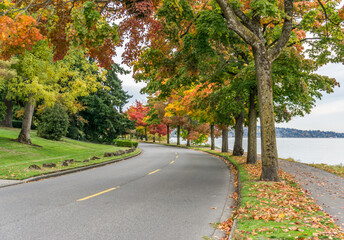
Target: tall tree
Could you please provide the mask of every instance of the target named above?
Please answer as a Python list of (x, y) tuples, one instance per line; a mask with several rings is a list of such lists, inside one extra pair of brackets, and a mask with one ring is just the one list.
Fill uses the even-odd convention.
[[(283, 5), (278, 2), (271, 3), (264, 1), (256, 1), (250, 5), (250, 8), (246, 9), (246, 14), (240, 9), (240, 5), (235, 5), (234, 1), (216, 0), (220, 7), (223, 14), (227, 21), (228, 28), (234, 31), (252, 47), (255, 63), (257, 83), (258, 87), (259, 105), (262, 142), (262, 173), (260, 179), (270, 181), (279, 181), (278, 168), (278, 161), (276, 139), (273, 102), (271, 71), (271, 67), (273, 62), (281, 53), (289, 41), (293, 26), (293, 0), (285, 0)], [(274, 39), (268, 39), (265, 33), (265, 29), (261, 19), (269, 17), (275, 19), (279, 22), (283, 22), (283, 26), (280, 30), (280, 34)]]
[(31, 51), (25, 50), (24, 54), (18, 56), (19, 61), (15, 66), (16, 71), (17, 69), (18, 76), (8, 81), (8, 91), (9, 97), (18, 98), (24, 102), (25, 102), (25, 110), (23, 120), (22, 128), (17, 140), (22, 143), (31, 144), (30, 131), (35, 106), (37, 101), (44, 99), (51, 103), (54, 101), (55, 93), (54, 85), (56, 81), (55, 74), (55, 68), (53, 64), (52, 51), (49, 47), (47, 41), (42, 41), (32, 47)]
[[(83, 108), (73, 116), (76, 118), (82, 119), (84, 123), (78, 125), (77, 121), (73, 121), (73, 124), (70, 129), (74, 138), (77, 138), (81, 134), (73, 134), (78, 130), (82, 133), (84, 138), (87, 140), (95, 142), (105, 142), (110, 143), (118, 136), (125, 133), (127, 129), (134, 128), (134, 126), (125, 115), (121, 113), (123, 107), (128, 101), (130, 97), (122, 88), (122, 83), (117, 74), (128, 74), (128, 71), (126, 71), (117, 64), (113, 64), (111, 69), (107, 70), (105, 77), (98, 77), (97, 81), (103, 86), (95, 92), (90, 94), (89, 96), (79, 97), (78, 102), (82, 104)], [(80, 68), (82, 65), (77, 64)], [(85, 71), (85, 69), (81, 69), (80, 70)], [(96, 71), (94, 74), (98, 74)]]

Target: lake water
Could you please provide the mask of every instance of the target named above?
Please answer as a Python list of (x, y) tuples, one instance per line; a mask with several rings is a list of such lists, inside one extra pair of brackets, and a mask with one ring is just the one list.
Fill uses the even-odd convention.
[[(278, 156), (281, 158), (292, 158), (300, 162), (307, 163), (325, 163), (331, 165), (344, 164), (344, 138), (277, 138)], [(221, 148), (221, 143), (222, 139), (218, 137), (215, 141), (215, 146)], [(260, 145), (260, 138), (257, 139), (257, 151), (259, 155), (261, 152)], [(232, 149), (234, 144), (234, 138), (229, 138), (229, 148)], [(243, 142), (243, 146), (246, 153), (247, 149), (247, 138), (244, 138)], [(176, 138), (171, 138), (171, 141), (176, 142)], [(182, 143), (186, 143), (183, 140)]]

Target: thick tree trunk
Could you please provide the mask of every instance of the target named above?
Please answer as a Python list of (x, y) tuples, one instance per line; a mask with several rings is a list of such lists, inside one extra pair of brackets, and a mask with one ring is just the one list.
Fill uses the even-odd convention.
[(177, 145), (180, 145), (180, 126), (177, 126)]
[(13, 127), (12, 123), (13, 107), (12, 100), (10, 100), (6, 99), (6, 94), (4, 94), (3, 101), (6, 107), (6, 113), (5, 118), (1, 123), (0, 121), (0, 126), (8, 127), (12, 128)]
[(153, 135), (153, 142), (154, 144), (156, 140), (155, 135), (154, 133)]
[(167, 144), (170, 144), (170, 127), (171, 126), (167, 125)]
[(30, 133), (32, 121), (34, 110), (35, 104), (35, 100), (29, 98), (25, 105), (24, 117), (23, 118), (21, 131), (16, 141), (27, 144), (31, 144)]
[(256, 93), (257, 95), (256, 90), (255, 91), (251, 91), (250, 95), (249, 104), (248, 125), (248, 143), (247, 160), (247, 164), (256, 164), (257, 162), (257, 113), (255, 99)]
[(228, 152), (228, 127), (226, 127), (226, 128), (222, 130), (222, 152)]
[(148, 141), (147, 131), (147, 127), (145, 127), (145, 141)]
[(262, 173), (260, 179), (264, 181), (279, 181), (278, 170), (278, 160), (276, 139), (275, 126), (274, 116), (273, 95), (272, 90), (271, 67), (271, 62), (265, 49), (262, 45), (260, 49), (254, 49), (254, 55), (255, 61), (257, 82), (258, 88), (259, 110), (260, 115), (261, 135), (262, 168)]
[(211, 150), (215, 150), (215, 128), (214, 124), (211, 124), (210, 127), (211, 145)]
[(235, 127), (235, 138), (233, 150), (233, 156), (241, 156), (244, 154), (244, 150), (242, 146), (244, 129), (243, 130), (244, 119), (245, 121), (244, 113), (242, 112), (234, 119), (236, 120)]

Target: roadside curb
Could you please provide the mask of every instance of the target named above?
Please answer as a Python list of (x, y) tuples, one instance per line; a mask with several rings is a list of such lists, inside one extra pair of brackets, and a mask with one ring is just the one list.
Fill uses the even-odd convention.
[(37, 181), (44, 179), (65, 175), (76, 172), (83, 171), (99, 167), (118, 162), (132, 158), (138, 156), (144, 152), (140, 148), (140, 152), (134, 155), (118, 159), (106, 161), (106, 162), (99, 163), (82, 167), (64, 170), (59, 171), (38, 176), (22, 180), (19, 180), (19, 182), (12, 183), (5, 185), (0, 186), (0, 188), (2, 188), (17, 185), (24, 183), (27, 183)]
[[(219, 158), (222, 158), (223, 161), (226, 160), (228, 161), (230, 165), (231, 165), (235, 168), (237, 172), (237, 176), (231, 175), (234, 176), (234, 183), (235, 181), (235, 177), (237, 177), (238, 184), (237, 185), (235, 188), (235, 192), (238, 194), (238, 198), (235, 205), (235, 209), (231, 210), (234, 215), (236, 209), (237, 210), (239, 208), (241, 199), (241, 189), (240, 172), (238, 167), (231, 161), (225, 157), (218, 155), (214, 153), (208, 152), (204, 152), (211, 155), (216, 156)], [(228, 240), (230, 240), (234, 239), (234, 233), (236, 229), (237, 219), (236, 217), (233, 221), (232, 227), (230, 233), (228, 237)], [(226, 234), (222, 231), (220, 229), (216, 229), (216, 230), (212, 236), (218, 239), (225, 237), (226, 237)], [(228, 213), (227, 218), (222, 219), (221, 217), (221, 222), (223, 222), (227, 220), (230, 216)], [(228, 201), (229, 200), (227, 200), (226, 205)]]

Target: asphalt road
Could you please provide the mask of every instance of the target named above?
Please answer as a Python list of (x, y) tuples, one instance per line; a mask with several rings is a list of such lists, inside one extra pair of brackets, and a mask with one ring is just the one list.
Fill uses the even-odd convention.
[(210, 236), (215, 232), (210, 223), (219, 221), (226, 201), (233, 190), (228, 168), (220, 159), (204, 153), (178, 148), (149, 144), (139, 144), (144, 152), (140, 156), (117, 163), (93, 169), (35, 182), (0, 188), (0, 239), (5, 240), (72, 239), (151, 240), (158, 239), (189, 240), (193, 239), (200, 240), (204, 236)]

